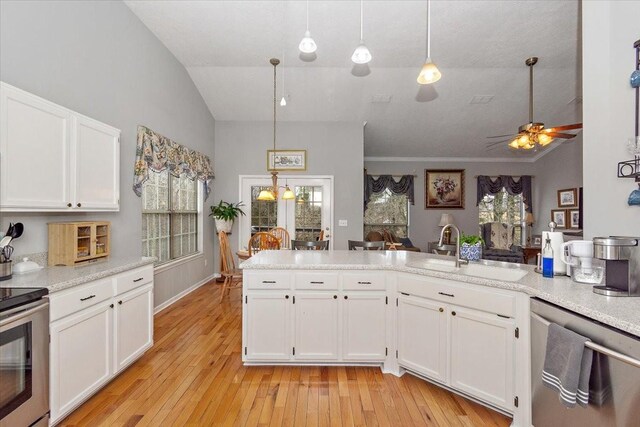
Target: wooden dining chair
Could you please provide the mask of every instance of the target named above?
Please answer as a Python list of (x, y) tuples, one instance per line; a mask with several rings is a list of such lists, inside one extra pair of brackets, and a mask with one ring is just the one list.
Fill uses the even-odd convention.
[(248, 244), (248, 248), (249, 256), (252, 256), (259, 252), (263, 250), (280, 250), (280, 242), (277, 237), (269, 232), (258, 232), (253, 235), (250, 239)]
[(291, 243), (290, 236), (288, 232), (285, 228), (281, 227), (275, 227), (268, 232), (272, 234), (280, 241), (280, 249), (291, 249)]
[(358, 241), (348, 240), (348, 250), (385, 250), (385, 241), (376, 241), (372, 242), (364, 241)]
[(329, 240), (315, 241), (311, 241), (291, 240), (292, 250), (328, 250), (329, 246)]
[(218, 232), (218, 236), (220, 247), (221, 265), (222, 267), (221, 274), (224, 279), (221, 292), (220, 301), (221, 303), (224, 299), (225, 293), (229, 293), (231, 289), (241, 288), (242, 284), (242, 271), (236, 268), (235, 263), (226, 232)]

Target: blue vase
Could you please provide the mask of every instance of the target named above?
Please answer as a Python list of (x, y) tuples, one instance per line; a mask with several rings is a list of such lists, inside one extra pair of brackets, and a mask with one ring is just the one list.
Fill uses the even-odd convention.
[(640, 70), (635, 70), (631, 75), (630, 79), (630, 83), (633, 88), (639, 88), (640, 86)]
[(629, 197), (628, 201), (628, 205), (631, 206), (640, 206), (640, 189), (637, 189), (632, 191)]
[(482, 257), (482, 247), (481, 243), (473, 244), (475, 245), (470, 245), (466, 243), (463, 243), (460, 248), (460, 258), (465, 259), (469, 261), (479, 261)]

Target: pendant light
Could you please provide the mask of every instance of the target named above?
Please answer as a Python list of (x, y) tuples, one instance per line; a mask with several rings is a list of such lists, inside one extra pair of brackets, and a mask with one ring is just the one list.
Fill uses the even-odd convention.
[(304, 36), (299, 45), (299, 49), (302, 53), (309, 54), (313, 53), (317, 50), (317, 46), (315, 42), (311, 36), (309, 29), (309, 0), (307, 0), (306, 5), (306, 30)]
[(363, 0), (361, 0), (360, 11), (360, 40), (359, 44), (354, 51), (351, 58), (354, 63), (359, 65), (366, 64), (372, 60), (372, 56), (369, 50), (364, 43), (363, 36)]
[(417, 78), (417, 82), (422, 85), (434, 83), (441, 79), (441, 73), (438, 69), (436, 65), (431, 61), (430, 53), (431, 38), (430, 34), (431, 30), (431, 0), (427, 0), (427, 48), (426, 59), (424, 64)]
[[(280, 64), (280, 60), (276, 58), (271, 58), (270, 63), (273, 67), (273, 150), (276, 151), (276, 127), (277, 95), (276, 91), (277, 87), (277, 80), (276, 67)], [(265, 189), (261, 190), (256, 200), (265, 201), (272, 201), (276, 200), (278, 192), (277, 177), (278, 171), (271, 171), (272, 179), (272, 187), (269, 189)]]

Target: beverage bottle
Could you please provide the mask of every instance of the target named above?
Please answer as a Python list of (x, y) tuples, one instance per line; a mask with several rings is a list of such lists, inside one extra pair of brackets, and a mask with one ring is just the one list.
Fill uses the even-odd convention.
[(545, 245), (542, 252), (542, 273), (543, 277), (552, 278), (554, 277), (554, 256), (553, 249), (551, 245), (551, 241), (549, 237), (547, 237)]

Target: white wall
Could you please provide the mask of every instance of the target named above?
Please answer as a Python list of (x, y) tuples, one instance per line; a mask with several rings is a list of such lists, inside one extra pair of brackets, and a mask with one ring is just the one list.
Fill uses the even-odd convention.
[(616, 178), (617, 162), (632, 159), (626, 148), (627, 140), (634, 135), (634, 92), (629, 83), (630, 74), (634, 70), (635, 54), (633, 43), (640, 38), (640, 1), (584, 1), (582, 5), (583, 73), (583, 91), (584, 151), (583, 155), (584, 179), (585, 238), (603, 235), (640, 235), (640, 207), (630, 207), (627, 203), (629, 193), (638, 187), (632, 180)]
[[(292, 172), (293, 174), (320, 175), (334, 175), (334, 219), (333, 240), (335, 249), (347, 249), (347, 240), (361, 240), (363, 227), (363, 123), (325, 122), (280, 122), (277, 127), (277, 147), (281, 149), (307, 149), (307, 172)], [(270, 175), (266, 170), (266, 153), (273, 145), (272, 122), (251, 122), (217, 121), (216, 126), (216, 179), (214, 183), (215, 203), (221, 199), (230, 202), (237, 202), (239, 191), (239, 175)], [(337, 227), (338, 219), (347, 219), (348, 227)], [(234, 249), (237, 245), (237, 237), (230, 240)], [(288, 174), (280, 172), (280, 180)], [(237, 223), (232, 232), (237, 233)]]
[[(214, 150), (215, 122), (183, 66), (121, 1), (5, 1), (0, 3), (0, 79), (8, 83), (122, 130), (121, 147), (120, 212), (93, 214), (21, 214), (1, 215), (0, 229), (6, 229), (9, 222), (21, 221), (26, 225), (23, 237), (14, 244), (17, 255), (47, 251), (47, 222), (58, 221), (103, 219), (112, 222), (112, 254), (120, 255), (141, 256), (141, 201), (132, 190), (137, 124), (143, 124), (191, 148), (204, 152), (213, 159)], [(159, 305), (193, 284), (213, 274), (212, 222), (205, 219), (204, 231), (204, 257), (156, 275), (155, 305)], [(44, 178), (35, 171), (25, 171), (25, 179), (36, 185)], [(214, 196), (205, 205), (206, 212)], [(208, 266), (204, 266), (204, 259), (210, 260)]]

